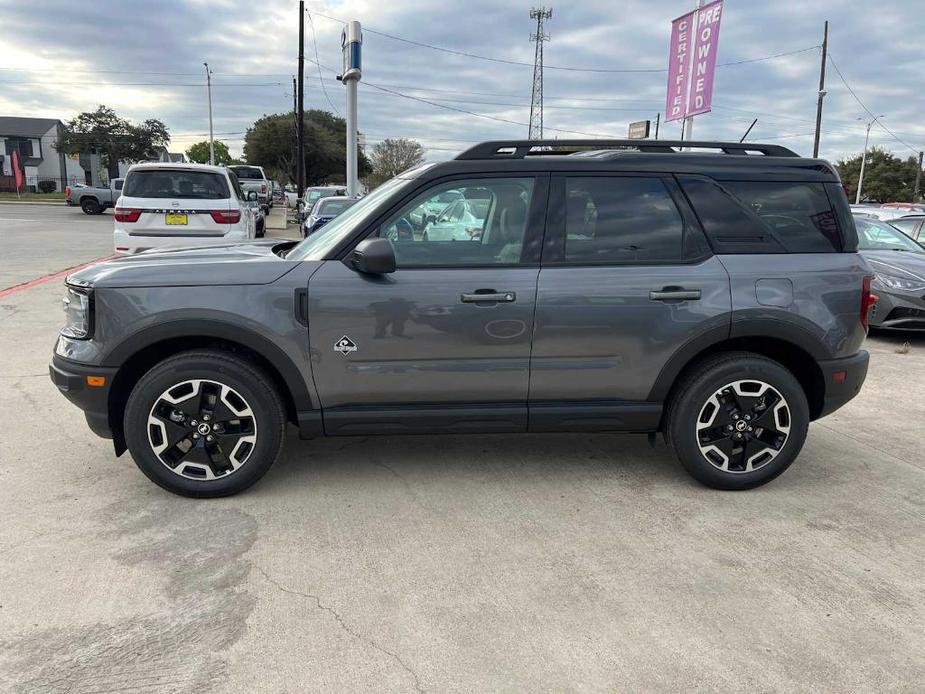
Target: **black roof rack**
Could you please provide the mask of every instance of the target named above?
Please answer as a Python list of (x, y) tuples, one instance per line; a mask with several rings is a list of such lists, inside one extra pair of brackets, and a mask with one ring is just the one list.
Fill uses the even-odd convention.
[(456, 160), (513, 159), (521, 159), (527, 156), (556, 155), (566, 155), (589, 148), (608, 150), (630, 149), (647, 153), (678, 153), (680, 148), (719, 150), (726, 155), (752, 155), (756, 153), (766, 156), (789, 157), (800, 156), (786, 147), (770, 144), (706, 141), (650, 140), (636, 139), (632, 140), (610, 139), (569, 139), (565, 140), (512, 140), (483, 142), (457, 155)]

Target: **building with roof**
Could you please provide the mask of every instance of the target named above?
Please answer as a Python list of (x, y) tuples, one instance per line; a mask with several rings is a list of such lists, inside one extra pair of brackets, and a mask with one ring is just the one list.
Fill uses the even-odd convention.
[(98, 157), (94, 167), (86, 156), (83, 165), (78, 156), (69, 156), (56, 150), (54, 146), (64, 126), (60, 119), (0, 116), (0, 178), (13, 176), (12, 155), (16, 150), (24, 170), (27, 188), (37, 189), (39, 182), (45, 180), (54, 182), (56, 190), (60, 191), (71, 182), (85, 183), (93, 179), (92, 174), (98, 173), (99, 166)]

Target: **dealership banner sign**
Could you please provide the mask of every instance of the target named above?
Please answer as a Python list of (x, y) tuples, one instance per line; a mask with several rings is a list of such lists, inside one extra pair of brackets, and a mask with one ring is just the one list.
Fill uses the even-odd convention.
[(712, 95), (723, 0), (717, 0), (673, 20), (671, 29), (666, 107), (666, 122), (711, 111)]

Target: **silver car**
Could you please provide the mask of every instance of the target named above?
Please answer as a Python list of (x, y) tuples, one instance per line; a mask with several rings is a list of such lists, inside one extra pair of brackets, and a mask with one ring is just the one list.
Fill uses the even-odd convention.
[(872, 328), (907, 330), (925, 330), (925, 249), (888, 223), (872, 219), (855, 217), (859, 240), (858, 248), (875, 272), (872, 287), (880, 298), (870, 312), (870, 324)]

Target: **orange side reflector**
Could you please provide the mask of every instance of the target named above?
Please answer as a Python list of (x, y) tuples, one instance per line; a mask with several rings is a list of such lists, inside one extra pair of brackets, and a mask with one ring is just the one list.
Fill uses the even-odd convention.
[(105, 376), (86, 376), (86, 382), (88, 386), (96, 387), (100, 387), (105, 386), (106, 382)]
[(833, 382), (838, 383), (842, 383), (846, 381), (847, 373), (846, 371), (836, 371), (832, 375)]

